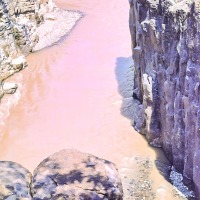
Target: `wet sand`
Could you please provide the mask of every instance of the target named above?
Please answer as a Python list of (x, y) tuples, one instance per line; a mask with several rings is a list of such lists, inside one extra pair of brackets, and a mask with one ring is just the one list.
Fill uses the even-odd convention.
[[(124, 187), (125, 199), (166, 199), (182, 199), (160, 173), (155, 164), (155, 160), (169, 164), (161, 150), (150, 148), (144, 138), (132, 128), (130, 119), (132, 114), (128, 112), (131, 107), (131, 89), (132, 77), (130, 76), (132, 69), (130, 34), (128, 28), (128, 1), (120, 0), (103, 1), (92, 0), (73, 0), (69, 1), (57, 0), (56, 4), (62, 8), (84, 11), (85, 16), (78, 24), (67, 39), (61, 43), (28, 56), (29, 67), (9, 79), (21, 83), (19, 89), (21, 96), (18, 104), (13, 107), (2, 132), (3, 136), (0, 142), (0, 159), (16, 161), (32, 171), (44, 158), (61, 149), (68, 149), (72, 148), (98, 156), (116, 163), (121, 175)], [(4, 104), (12, 97), (8, 96), (3, 99)]]

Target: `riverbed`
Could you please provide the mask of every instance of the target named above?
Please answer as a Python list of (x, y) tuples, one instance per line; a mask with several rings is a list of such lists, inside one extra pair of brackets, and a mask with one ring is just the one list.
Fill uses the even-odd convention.
[[(125, 199), (157, 199), (161, 200), (184, 199), (164, 177), (162, 173), (166, 174), (169, 170), (169, 163), (160, 149), (153, 149), (147, 143), (144, 137), (135, 131), (131, 124), (131, 100), (133, 64), (131, 57), (131, 44), (128, 23), (129, 6), (128, 1), (120, 0), (91, 0), (55, 0), (56, 4), (62, 9), (77, 10), (84, 12), (84, 18), (80, 20), (69, 36), (56, 45), (32, 54), (27, 57), (29, 66), (19, 73), (10, 78), (11, 82), (17, 82), (19, 86), (17, 99), (18, 103), (13, 105), (2, 131), (3, 135), (0, 142), (0, 159), (14, 161), (19, 163), (31, 171), (45, 158), (51, 154), (62, 149), (75, 149), (92, 154), (116, 163), (122, 178), (124, 189)], [(7, 95), (2, 101), (2, 106), (13, 97)], [(159, 166), (165, 171), (158, 170)]]

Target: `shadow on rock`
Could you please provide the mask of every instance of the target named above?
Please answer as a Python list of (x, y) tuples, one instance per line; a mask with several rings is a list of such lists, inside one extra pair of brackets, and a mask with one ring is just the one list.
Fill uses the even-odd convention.
[(122, 185), (115, 165), (108, 161), (101, 159), (89, 154), (79, 152), (75, 150), (63, 150), (59, 152), (54, 154), (43, 161), (39, 165), (34, 172), (32, 184), (32, 192), (33, 200), (60, 199), (68, 199), (99, 200), (103, 199), (116, 200), (122, 200), (123, 196)]
[(22, 199), (31, 200), (32, 198), (30, 194), (30, 185), (32, 176), (30, 172), (26, 169), (20, 165), (14, 162), (8, 161), (0, 161), (0, 199), (5, 200), (13, 200)]

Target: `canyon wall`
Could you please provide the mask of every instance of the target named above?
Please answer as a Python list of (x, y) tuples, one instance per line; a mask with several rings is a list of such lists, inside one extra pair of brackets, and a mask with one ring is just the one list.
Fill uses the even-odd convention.
[(130, 29), (132, 40), (132, 46), (134, 65), (134, 90), (133, 94), (134, 112), (134, 126), (140, 133), (145, 134), (150, 144), (154, 146), (162, 147), (166, 154), (173, 164), (176, 169), (183, 174), (185, 178), (193, 181), (197, 191), (198, 197), (200, 197), (200, 104), (200, 1), (184, 0), (185, 1), (162, 0), (129, 0), (130, 4)]

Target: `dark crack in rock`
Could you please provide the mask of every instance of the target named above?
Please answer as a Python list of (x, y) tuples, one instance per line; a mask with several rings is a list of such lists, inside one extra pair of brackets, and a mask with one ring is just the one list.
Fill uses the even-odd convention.
[(32, 192), (33, 200), (45, 200), (52, 199), (50, 200), (65, 199), (96, 200), (101, 199), (118, 200), (122, 200), (123, 196), (121, 181), (119, 177), (118, 172), (115, 165), (108, 161), (101, 159), (89, 154), (79, 152), (75, 150), (63, 150), (47, 158), (42, 162), (39, 165), (34, 172), (32, 184)]

